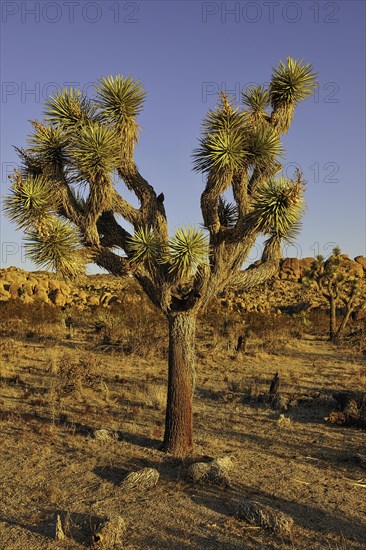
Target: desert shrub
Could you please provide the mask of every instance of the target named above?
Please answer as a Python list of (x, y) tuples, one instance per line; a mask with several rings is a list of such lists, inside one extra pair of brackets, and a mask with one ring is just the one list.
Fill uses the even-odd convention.
[(0, 331), (4, 335), (19, 337), (51, 337), (60, 336), (62, 331), (62, 316), (60, 310), (53, 305), (38, 301), (27, 304), (19, 300), (11, 300), (4, 302), (0, 302)]
[(137, 355), (141, 357), (146, 357), (152, 355), (166, 355), (167, 349), (168, 327), (164, 316), (158, 310), (148, 303), (144, 302), (114, 304), (110, 309), (102, 308), (98, 308), (94, 313), (92, 324), (93, 331), (96, 336), (96, 348), (107, 351), (114, 351)]
[(363, 319), (359, 321), (351, 321), (348, 326), (345, 333), (337, 340), (337, 344), (344, 346), (352, 350), (366, 354), (366, 319)]
[(328, 337), (329, 333), (329, 317), (326, 310), (322, 309), (314, 309), (308, 312), (309, 326), (307, 330), (311, 335), (321, 337)]
[(152, 407), (158, 410), (164, 409), (166, 402), (166, 387), (162, 385), (156, 384), (149, 384), (146, 389), (146, 403)]
[(96, 359), (94, 355), (90, 354), (84, 354), (77, 359), (72, 357), (68, 354), (64, 354), (57, 360), (53, 360), (50, 369), (53, 375), (53, 380), (51, 386), (51, 390), (58, 399), (67, 395), (79, 392), (84, 388), (97, 388), (100, 384), (102, 380), (102, 376), (101, 361)]

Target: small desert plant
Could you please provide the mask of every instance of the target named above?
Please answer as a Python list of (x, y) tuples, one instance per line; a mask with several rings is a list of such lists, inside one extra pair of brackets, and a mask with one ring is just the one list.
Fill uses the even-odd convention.
[[(335, 342), (341, 336), (344, 331), (353, 311), (363, 300), (362, 284), (360, 280), (354, 277), (349, 277), (342, 267), (342, 261), (341, 252), (339, 248), (335, 246), (331, 255), (326, 261), (321, 255), (317, 256), (312, 265), (307, 271), (303, 280), (304, 287), (313, 287), (328, 301), (329, 307), (329, 337), (330, 341)], [(340, 305), (344, 305), (344, 311), (340, 323), (337, 323), (337, 309)]]
[(3, 334), (22, 338), (26, 336), (31, 337), (54, 337), (58, 335), (62, 335), (62, 327), (60, 310), (53, 305), (38, 301), (32, 303), (26, 304), (20, 300), (10, 300), (6, 302), (0, 302), (0, 329)]
[(166, 403), (166, 389), (164, 386), (156, 384), (150, 384), (146, 390), (146, 403), (154, 408), (158, 410), (162, 410)]
[(54, 380), (51, 389), (59, 399), (67, 395), (79, 392), (85, 387), (96, 388), (101, 381), (100, 363), (95, 360), (93, 355), (86, 355), (82, 356), (77, 360), (73, 359), (70, 355), (65, 354), (57, 360), (52, 366), (54, 373)]

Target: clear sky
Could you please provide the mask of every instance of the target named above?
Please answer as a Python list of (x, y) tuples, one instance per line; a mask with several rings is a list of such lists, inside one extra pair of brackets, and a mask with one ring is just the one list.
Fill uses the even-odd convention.
[[(203, 188), (202, 177), (192, 172), (191, 154), (200, 134), (200, 123), (208, 108), (214, 108), (219, 90), (224, 88), (240, 102), (240, 91), (249, 84), (269, 81), (272, 67), (288, 55), (311, 62), (319, 74), (319, 89), (317, 94), (300, 105), (289, 133), (284, 140), (286, 151), (285, 168), (289, 177), (296, 165), (300, 165), (308, 181), (306, 194), (307, 208), (302, 230), (295, 244), (284, 251), (284, 255), (302, 257), (320, 253), (327, 255), (335, 244), (351, 256), (366, 255), (365, 194), (365, 1), (232, 1), (224, 2), (176, 1), (75, 1), (3, 1), (1, 5), (1, 141), (2, 195), (7, 194), (8, 176), (18, 161), (12, 145), (24, 146), (30, 127), (28, 120), (42, 117), (42, 104), (47, 95), (71, 83), (93, 94), (92, 83), (102, 76), (112, 74), (130, 74), (142, 81), (147, 91), (146, 106), (139, 120), (143, 128), (137, 152), (137, 160), (142, 173), (159, 193), (163, 192), (172, 231), (182, 224), (200, 224), (199, 198)], [(21, 249), (22, 234), (1, 214), (1, 266), (13, 265), (32, 270), (32, 264), (24, 258)], [(259, 244), (250, 256), (253, 261), (260, 256)]]

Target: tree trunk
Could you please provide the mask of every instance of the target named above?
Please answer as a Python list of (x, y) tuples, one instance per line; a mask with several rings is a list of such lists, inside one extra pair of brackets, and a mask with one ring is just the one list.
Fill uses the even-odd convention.
[(330, 297), (330, 328), (329, 337), (331, 342), (335, 341), (336, 331), (336, 301), (334, 297)]
[(351, 300), (350, 299), (346, 305), (346, 310), (340, 325), (337, 331), (336, 338), (337, 339), (339, 338), (342, 333), (343, 333), (351, 315), (354, 310), (353, 301)]
[(196, 316), (191, 313), (179, 312), (169, 317), (169, 361), (167, 402), (165, 428), (165, 432), (162, 450), (179, 457), (186, 456), (193, 448), (192, 428), (192, 405), (195, 376), (195, 334)]

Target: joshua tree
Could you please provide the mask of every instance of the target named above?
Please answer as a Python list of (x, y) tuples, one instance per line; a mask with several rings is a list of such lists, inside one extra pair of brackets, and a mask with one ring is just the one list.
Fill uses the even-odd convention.
[[(329, 307), (329, 340), (332, 342), (336, 341), (343, 332), (347, 324), (352, 313), (361, 302), (361, 282), (356, 278), (347, 276), (341, 264), (341, 251), (339, 247), (335, 247), (326, 261), (323, 256), (318, 255), (311, 266), (307, 271), (303, 279), (303, 284), (307, 287), (314, 287), (328, 301)], [(341, 303), (345, 306), (344, 314), (338, 327), (337, 326), (337, 308)]]
[[(11, 193), (6, 200), (7, 214), (25, 230), (28, 254), (37, 265), (54, 269), (68, 276), (75, 276), (82, 271), (86, 263), (93, 262), (118, 277), (133, 276), (156, 307), (163, 311), (169, 322), (169, 364), (165, 435), (162, 448), (178, 456), (188, 453), (192, 447), (192, 401), (195, 379), (195, 327), (197, 314), (227, 285), (248, 289), (274, 276), (279, 264), (281, 239), (292, 238), (297, 229), (303, 208), (303, 181), (300, 171), (291, 179), (275, 176), (280, 172), (283, 149), (280, 138), (290, 127), (296, 105), (313, 92), (317, 80), (311, 66), (289, 58), (274, 69), (269, 88), (260, 85), (243, 91), (243, 108), (236, 107), (225, 94), (221, 94), (216, 108), (209, 111), (202, 125), (202, 136), (193, 156), (193, 169), (206, 175), (206, 183), (200, 199), (205, 231), (184, 227), (169, 237), (164, 200), (140, 173), (134, 159), (134, 146), (138, 140), (139, 128), (136, 119), (142, 108), (145, 93), (139, 81), (121, 76), (102, 78), (96, 85), (94, 100), (73, 89), (64, 90), (46, 100), (44, 122), (34, 121), (28, 148), (18, 149), (23, 167), (13, 174)], [(260, 265), (244, 271), (240, 269), (259, 235), (267, 236)], [(139, 208), (133, 207), (119, 192), (124, 184), (139, 200)], [(118, 222), (118, 215), (131, 225), (132, 233)], [(231, 187), (234, 203), (229, 203), (224, 195)]]

